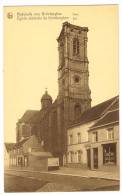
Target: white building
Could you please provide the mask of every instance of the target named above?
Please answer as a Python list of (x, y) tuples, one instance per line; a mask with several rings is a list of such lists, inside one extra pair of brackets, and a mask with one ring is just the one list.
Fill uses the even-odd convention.
[(103, 169), (112, 170), (116, 168), (118, 169), (119, 167), (119, 109), (116, 107), (118, 107), (117, 104), (115, 108), (115, 106), (112, 106), (110, 110), (99, 120), (90, 128), (88, 133), (89, 135), (89, 143), (87, 146), (87, 152), (89, 168), (94, 169), (99, 169), (97, 168)]
[(4, 146), (4, 168), (7, 169), (9, 168), (10, 164), (10, 151), (14, 145), (14, 143), (5, 143)]
[(88, 165), (87, 155), (87, 150), (86, 148), (89, 142), (88, 137), (88, 131), (100, 118), (104, 116), (107, 111), (118, 101), (118, 97), (114, 97), (114, 98), (108, 100), (95, 106), (83, 113), (80, 119), (73, 125), (68, 128), (67, 133), (68, 144), (67, 149), (67, 165), (70, 166), (79, 167), (77, 166), (87, 167)]

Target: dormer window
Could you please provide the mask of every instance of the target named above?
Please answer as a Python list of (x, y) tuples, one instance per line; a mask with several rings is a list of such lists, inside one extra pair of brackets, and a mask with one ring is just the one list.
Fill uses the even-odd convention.
[(79, 40), (76, 38), (74, 38), (73, 41), (73, 55), (78, 55), (79, 53)]

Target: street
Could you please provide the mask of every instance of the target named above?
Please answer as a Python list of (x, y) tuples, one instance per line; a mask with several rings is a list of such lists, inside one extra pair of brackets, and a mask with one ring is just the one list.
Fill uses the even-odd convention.
[(45, 173), (34, 173), (20, 172), (19, 174), (15, 173), (6, 173), (5, 176), (5, 181), (4, 186), (5, 192), (28, 192), (43, 191), (47, 192), (56, 191), (62, 192), (67, 191), (110, 191), (119, 190), (119, 181), (115, 181), (111, 180), (94, 178), (88, 178), (65, 175), (56, 175)]
[(5, 190), (3, 191), (8, 192), (33, 192), (37, 190), (39, 189), (37, 188), (41, 188), (45, 183), (46, 185), (46, 182), (32, 179), (31, 178), (27, 178), (18, 176), (14, 176), (6, 174), (5, 173), (4, 182), (4, 188)]

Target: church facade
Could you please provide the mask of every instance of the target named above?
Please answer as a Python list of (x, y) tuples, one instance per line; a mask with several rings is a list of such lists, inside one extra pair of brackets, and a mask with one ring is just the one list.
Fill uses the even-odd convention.
[(58, 76), (58, 87), (59, 89), (57, 99), (53, 102), (52, 98), (46, 90), (45, 94), (41, 97), (41, 110), (37, 111), (31, 110), (26, 111), (22, 118), (17, 121), (16, 128), (16, 141), (19, 142), (23, 139), (33, 135), (37, 136), (39, 142), (42, 143), (45, 150), (51, 152), (55, 157), (59, 157), (60, 161), (60, 165), (62, 165), (64, 160), (66, 163), (67, 143), (67, 130), (68, 126), (78, 120), (81, 116), (83, 112), (91, 108), (91, 92), (89, 88), (89, 74), (88, 65), (89, 63), (87, 55), (87, 43), (88, 39), (87, 37), (88, 27), (82, 27), (71, 24), (67, 22), (63, 22), (62, 29), (59, 36), (57, 40), (58, 44), (59, 57)]

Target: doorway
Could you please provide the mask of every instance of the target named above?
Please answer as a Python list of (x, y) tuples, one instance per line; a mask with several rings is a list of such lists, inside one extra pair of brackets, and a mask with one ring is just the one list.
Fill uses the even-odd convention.
[(90, 149), (87, 149), (87, 166), (90, 170), (91, 166), (91, 154)]
[(96, 170), (98, 167), (98, 148), (93, 148), (93, 166)]

